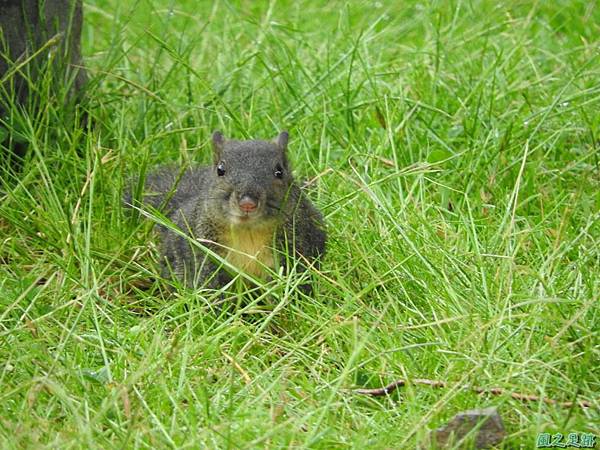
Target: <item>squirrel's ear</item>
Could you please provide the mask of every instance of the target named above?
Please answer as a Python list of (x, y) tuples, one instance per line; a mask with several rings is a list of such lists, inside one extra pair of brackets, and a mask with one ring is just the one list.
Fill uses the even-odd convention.
[(286, 151), (289, 137), (289, 135), (287, 131), (282, 131), (278, 136), (276, 139), (276, 142), (278, 146), (281, 150), (285, 152)]
[(225, 141), (225, 139), (223, 135), (220, 131), (215, 131), (212, 136), (213, 151), (215, 163), (216, 162), (221, 159), (220, 158), (224, 145)]

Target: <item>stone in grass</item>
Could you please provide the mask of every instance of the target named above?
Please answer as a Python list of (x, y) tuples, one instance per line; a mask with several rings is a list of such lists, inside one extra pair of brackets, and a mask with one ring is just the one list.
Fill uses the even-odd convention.
[(470, 448), (483, 449), (492, 447), (499, 444), (503, 440), (506, 434), (502, 420), (495, 407), (484, 408), (464, 411), (457, 414), (443, 427), (431, 431), (430, 440), (436, 442), (436, 447), (441, 449), (450, 448), (464, 439), (467, 434), (473, 432), (473, 438), (466, 441), (464, 445), (458, 448)]

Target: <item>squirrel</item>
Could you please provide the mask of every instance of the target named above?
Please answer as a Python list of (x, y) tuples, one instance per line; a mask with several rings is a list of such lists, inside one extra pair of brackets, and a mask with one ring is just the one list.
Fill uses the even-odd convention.
[[(234, 278), (222, 263), (200, 246), (190, 243), (191, 237), (238, 269), (259, 278), (267, 278), (267, 268), (288, 267), (297, 263), (297, 271), (304, 271), (310, 266), (317, 267), (326, 247), (326, 234), (323, 216), (302, 191), (294, 180), (287, 157), (288, 132), (281, 132), (274, 141), (252, 140), (242, 141), (225, 139), (219, 131), (212, 135), (213, 164), (209, 166), (193, 167), (183, 171), (173, 167), (165, 167), (147, 176), (141, 202), (135, 202), (131, 191), (125, 195), (125, 203), (131, 206), (149, 206), (161, 210), (188, 238), (160, 225), (162, 240), (162, 274), (164, 278), (172, 274), (187, 287), (220, 289)], [(306, 292), (312, 290), (310, 284), (300, 286)]]

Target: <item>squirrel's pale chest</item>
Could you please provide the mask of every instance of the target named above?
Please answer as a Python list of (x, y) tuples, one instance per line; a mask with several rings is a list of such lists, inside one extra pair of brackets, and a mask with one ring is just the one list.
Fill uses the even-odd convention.
[(254, 276), (263, 277), (266, 273), (265, 267), (274, 268), (275, 261), (272, 247), (273, 243), (274, 227), (249, 227), (231, 226), (223, 240), (227, 248), (225, 258), (232, 265)]

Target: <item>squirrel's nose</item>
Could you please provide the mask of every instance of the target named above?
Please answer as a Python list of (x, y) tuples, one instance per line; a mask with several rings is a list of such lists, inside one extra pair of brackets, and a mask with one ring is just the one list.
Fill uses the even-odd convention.
[(244, 212), (248, 213), (252, 212), (257, 209), (257, 201), (248, 195), (244, 195), (240, 200), (238, 204), (240, 209)]

